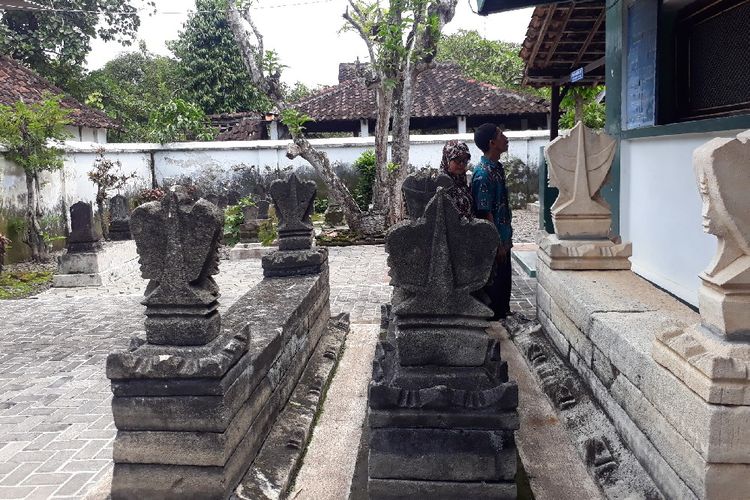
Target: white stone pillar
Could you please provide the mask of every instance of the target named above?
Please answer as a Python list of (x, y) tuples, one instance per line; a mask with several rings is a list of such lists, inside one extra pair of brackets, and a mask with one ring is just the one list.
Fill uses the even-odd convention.
[(457, 119), (457, 125), (458, 133), (462, 134), (467, 133), (467, 120), (465, 116), (458, 116)]
[(369, 137), (369, 120), (367, 119), (360, 119), (360, 137)]

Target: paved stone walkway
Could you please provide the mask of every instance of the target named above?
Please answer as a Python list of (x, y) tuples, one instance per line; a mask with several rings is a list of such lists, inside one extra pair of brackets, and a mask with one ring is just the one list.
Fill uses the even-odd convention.
[[(76, 289), (52, 289), (34, 298), (0, 303), (0, 499), (82, 498), (92, 492), (104, 490), (111, 471), (112, 444), (116, 431), (111, 417), (109, 381), (105, 378), (105, 358), (112, 350), (125, 348), (133, 334), (143, 330), (144, 308), (139, 302), (146, 282), (136, 275), (131, 275), (106, 288)], [(317, 462), (312, 457), (328, 455), (331, 464), (342, 463), (343, 456), (333, 457), (325, 438), (336, 439), (338, 426), (349, 419), (349, 427), (360, 428), (363, 422), (366, 394), (381, 305), (390, 299), (385, 252), (382, 246), (330, 248), (332, 314), (349, 311), (353, 326), (338, 373), (330, 392), (316, 436), (318, 444), (311, 447), (300, 480), (311, 479), (325, 471), (322, 462), (314, 471), (306, 468)], [(220, 310), (225, 310), (262, 278), (260, 261), (224, 261), (217, 277), (222, 293)], [(352, 457), (351, 463), (337, 469), (328, 469), (336, 494), (328, 498), (346, 498), (355, 461)], [(533, 310), (533, 296), (525, 290), (512, 300), (514, 310)], [(360, 434), (356, 431), (341, 444), (356, 454)], [(520, 292), (527, 281), (514, 276), (515, 287)]]

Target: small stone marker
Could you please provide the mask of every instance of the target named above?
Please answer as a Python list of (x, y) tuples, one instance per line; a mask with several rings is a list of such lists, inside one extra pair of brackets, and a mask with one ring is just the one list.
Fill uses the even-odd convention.
[(462, 219), (442, 189), (438, 189), (419, 219), (394, 226), (387, 235), (386, 248), (392, 283), (402, 296), (383, 319), (387, 331), (386, 338), (378, 344), (369, 391), (370, 447), (368, 469), (368, 492), (371, 499), (397, 498), (407, 493), (422, 498), (515, 498), (516, 452), (513, 435), (518, 426), (518, 391), (516, 383), (508, 381), (506, 364), (500, 359), (499, 344), (485, 333), (493, 312), (470, 294), (485, 285), (491, 271), (494, 252), (500, 242), (495, 228), (487, 221)]
[(109, 239), (115, 241), (131, 239), (130, 226), (130, 215), (128, 199), (119, 194), (114, 196), (110, 199), (109, 206), (110, 216)]
[(330, 202), (324, 214), (324, 220), (327, 225), (333, 227), (342, 226), (345, 222), (345, 216), (342, 208), (340, 204)]
[(425, 171), (410, 175), (405, 179), (402, 185), (402, 190), (406, 204), (407, 213), (411, 219), (416, 219), (422, 216), (427, 205), (436, 193), (438, 187), (449, 188), (453, 185), (452, 179), (445, 175), (432, 175), (429, 171)]
[(279, 250), (263, 257), (264, 276), (285, 276), (318, 273), (327, 265), (327, 249), (313, 248), (314, 236), (314, 230), (311, 219), (316, 189), (315, 183), (311, 181), (300, 181), (293, 172), (284, 180), (275, 180), (270, 187), (270, 191), (279, 221), (278, 232)]
[(269, 213), (270, 203), (267, 199), (262, 199), (257, 202), (258, 213), (257, 218), (261, 220), (269, 219)]
[(163, 200), (144, 204), (135, 209), (131, 218), (131, 228), (140, 257), (142, 276), (150, 280), (142, 303), (147, 307), (146, 334), (148, 343), (162, 345), (203, 345), (215, 338), (220, 328), (218, 305), (219, 290), (212, 276), (218, 273), (218, 248), (223, 222), (223, 214), (215, 205), (203, 199), (193, 202), (186, 189), (179, 185), (171, 188)]
[(545, 157), (549, 166), (550, 185), (559, 188), (559, 195), (551, 208), (555, 234), (546, 236), (540, 241), (538, 254), (541, 260), (552, 269), (602, 270), (630, 269), (629, 258), (632, 254), (632, 244), (610, 239), (611, 219), (611, 210), (601, 195), (600, 191), (609, 173), (616, 149), (617, 141), (606, 134), (594, 132), (579, 121), (569, 133), (554, 140), (545, 148)]
[(95, 220), (91, 204), (80, 201), (70, 206), (71, 228), (71, 232), (67, 240), (66, 250), (70, 253), (93, 252), (101, 248), (101, 233)]

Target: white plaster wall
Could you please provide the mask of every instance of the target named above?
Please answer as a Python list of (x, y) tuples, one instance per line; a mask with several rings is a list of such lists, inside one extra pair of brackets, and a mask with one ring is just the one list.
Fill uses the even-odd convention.
[(626, 140), (621, 141), (621, 234), (624, 240), (633, 242), (632, 267), (633, 271), (695, 306), (698, 302), (699, 273), (707, 267), (716, 250), (716, 237), (702, 232), (701, 202), (692, 166), (693, 150), (715, 137), (731, 137), (740, 131), (721, 132)]

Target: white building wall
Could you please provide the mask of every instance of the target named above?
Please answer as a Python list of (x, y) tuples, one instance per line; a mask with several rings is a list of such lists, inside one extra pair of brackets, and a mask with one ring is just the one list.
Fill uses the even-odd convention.
[(715, 137), (732, 137), (740, 131), (721, 132), (625, 140), (621, 141), (621, 233), (623, 240), (633, 242), (632, 267), (633, 271), (693, 305), (698, 306), (699, 273), (707, 267), (716, 250), (716, 238), (702, 231), (701, 202), (692, 164), (693, 150)]

